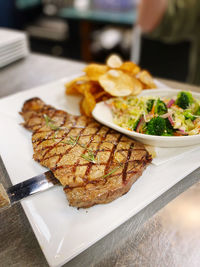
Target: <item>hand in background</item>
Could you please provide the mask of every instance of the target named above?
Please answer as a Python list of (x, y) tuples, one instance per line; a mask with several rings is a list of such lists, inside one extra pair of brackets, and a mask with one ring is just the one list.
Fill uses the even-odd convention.
[(138, 8), (138, 26), (139, 24), (141, 28), (144, 33), (149, 33), (155, 29), (158, 26), (162, 19), (164, 15), (167, 8), (167, 4), (168, 0), (140, 0), (140, 2)]

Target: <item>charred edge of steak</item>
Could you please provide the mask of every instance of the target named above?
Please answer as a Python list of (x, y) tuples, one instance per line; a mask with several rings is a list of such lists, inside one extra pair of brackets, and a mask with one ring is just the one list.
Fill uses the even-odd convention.
[(25, 122), (20, 125), (22, 125), (27, 129), (33, 131), (34, 131), (35, 126), (39, 127), (40, 126), (42, 127), (44, 124), (45, 123), (44, 114), (48, 115), (50, 118), (56, 113), (57, 116), (61, 116), (67, 112), (61, 111), (63, 110), (58, 110), (53, 107), (49, 105), (46, 105), (40, 98), (36, 97), (26, 100), (23, 105), (22, 110), (22, 111), (18, 113), (23, 117), (24, 121)]
[(23, 103), (22, 109), (19, 113), (23, 118), (24, 119), (24, 123), (21, 123), (22, 126), (29, 130), (31, 130), (31, 128), (29, 126), (29, 122), (33, 116), (38, 116), (37, 114), (42, 110), (45, 105), (45, 104), (40, 98), (36, 97), (29, 99)]
[(43, 108), (45, 104), (40, 98), (36, 97), (29, 99), (28, 100), (24, 102), (22, 110), (22, 113), (27, 112), (33, 111), (37, 112)]

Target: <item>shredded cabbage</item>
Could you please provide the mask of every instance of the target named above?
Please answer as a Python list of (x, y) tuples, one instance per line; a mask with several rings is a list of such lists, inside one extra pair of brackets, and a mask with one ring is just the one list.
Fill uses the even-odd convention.
[[(142, 118), (143, 122), (139, 124), (139, 129), (137, 129), (138, 132), (146, 134), (155, 134), (148, 131), (148, 125), (151, 120), (156, 117), (162, 117), (165, 121), (165, 129), (163, 135), (179, 136), (184, 135), (195, 135), (200, 134), (200, 100), (191, 97), (189, 105), (184, 109), (179, 106), (177, 101), (179, 93), (176, 97), (171, 98), (161, 98), (153, 96), (145, 96), (139, 97), (131, 96), (115, 98), (108, 100), (108, 103), (112, 111), (113, 115), (113, 119), (114, 123), (128, 130), (135, 131), (138, 123)], [(169, 102), (174, 104), (172, 104), (168, 109), (167, 106)]]

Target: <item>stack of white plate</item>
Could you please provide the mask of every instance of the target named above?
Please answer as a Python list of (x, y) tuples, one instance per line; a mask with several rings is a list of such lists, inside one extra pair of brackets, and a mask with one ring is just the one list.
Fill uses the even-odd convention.
[(28, 47), (27, 37), (25, 33), (20, 32), (6, 29), (0, 28), (0, 67), (3, 67), (15, 61), (28, 55), (29, 50)]

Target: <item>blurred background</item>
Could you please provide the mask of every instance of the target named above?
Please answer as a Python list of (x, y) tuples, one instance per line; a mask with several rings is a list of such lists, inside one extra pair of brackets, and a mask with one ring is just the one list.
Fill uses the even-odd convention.
[(173, 43), (170, 44), (150, 39), (146, 36), (142, 36), (137, 29), (133, 30), (137, 17), (137, 5), (140, 0), (8, 0), (4, 1), (0, 1), (0, 27), (25, 30), (29, 37), (30, 49), (34, 52), (41, 53), (53, 56), (88, 62), (96, 62), (103, 63), (108, 55), (112, 53), (117, 53), (125, 60), (132, 60), (139, 64), (142, 68), (147, 69), (156, 77), (167, 78), (185, 82), (187, 78), (188, 68), (188, 56), (190, 45), (188, 41)]

